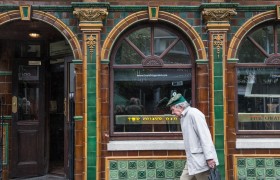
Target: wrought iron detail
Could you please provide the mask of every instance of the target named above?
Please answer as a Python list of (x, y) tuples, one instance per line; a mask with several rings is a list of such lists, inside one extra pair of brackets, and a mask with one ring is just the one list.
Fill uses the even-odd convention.
[(75, 9), (73, 13), (76, 17), (78, 17), (80, 21), (102, 21), (108, 14), (108, 13), (107, 9)]

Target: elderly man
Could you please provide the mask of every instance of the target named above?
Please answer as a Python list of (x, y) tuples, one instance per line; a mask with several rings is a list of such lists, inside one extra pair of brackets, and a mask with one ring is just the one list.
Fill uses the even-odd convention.
[(180, 118), (181, 127), (183, 135), (184, 142), (187, 158), (187, 162), (180, 178), (180, 180), (208, 180), (209, 173), (209, 169), (214, 167), (218, 165), (218, 160), (216, 152), (211, 136), (209, 129), (206, 122), (204, 114), (196, 108), (191, 107), (185, 99), (181, 94), (177, 94), (171, 98), (167, 104), (172, 112), (172, 114)]

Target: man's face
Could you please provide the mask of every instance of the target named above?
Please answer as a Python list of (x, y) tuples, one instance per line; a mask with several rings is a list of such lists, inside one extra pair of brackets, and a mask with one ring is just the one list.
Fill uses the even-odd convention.
[(181, 113), (183, 112), (183, 108), (180, 106), (176, 107), (176, 105), (172, 106), (171, 105), (170, 109), (172, 113), (172, 115), (174, 115), (179, 118), (181, 117)]

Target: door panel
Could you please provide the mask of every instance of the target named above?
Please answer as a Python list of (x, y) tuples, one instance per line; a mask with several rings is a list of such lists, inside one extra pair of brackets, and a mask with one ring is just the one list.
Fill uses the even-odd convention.
[(64, 112), (65, 118), (64, 122), (65, 126), (64, 139), (65, 139), (64, 144), (64, 160), (65, 168), (64, 168), (66, 176), (69, 179), (74, 179), (74, 122), (73, 118), (74, 114), (74, 88), (75, 78), (74, 69), (74, 65), (72, 62), (73, 57), (69, 57), (65, 59), (64, 68), (64, 89), (65, 89), (64, 93), (65, 107)]
[(39, 65), (29, 65), (29, 61), (24, 59), (17, 59), (15, 62), (13, 72), (13, 94), (12, 133), (13, 137), (12, 144), (12, 154), (11, 156), (12, 160), (11, 177), (26, 177), (42, 175), (46, 172), (44, 164), (44, 155), (45, 153), (44, 144), (45, 146), (44, 137), (45, 116), (44, 111), (45, 107), (44, 84), (44, 68), (40, 61), (30, 63)]

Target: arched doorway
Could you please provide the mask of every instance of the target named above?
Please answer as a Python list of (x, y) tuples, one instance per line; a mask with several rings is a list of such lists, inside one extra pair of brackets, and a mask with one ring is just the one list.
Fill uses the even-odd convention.
[[(74, 64), (70, 61), (75, 58), (68, 40), (56, 29), (52, 26), (44, 22), (33, 19), (29, 21), (16, 20), (8, 22), (0, 26), (0, 41), (1, 53), (0, 58), (1, 70), (11, 72), (4, 82), (7, 89), (2, 95), (5, 106), (7, 107), (3, 113), (7, 116), (11, 116), (10, 127), (9, 165), (8, 169), (10, 178), (24, 178), (44, 176), (49, 174), (65, 178), (69, 178), (73, 172), (73, 166), (69, 167), (70, 156), (73, 160), (73, 137), (73, 124), (70, 117), (72, 104), (70, 104), (73, 97), (74, 89)], [(40, 37), (29, 37), (30, 32), (38, 33)]]

